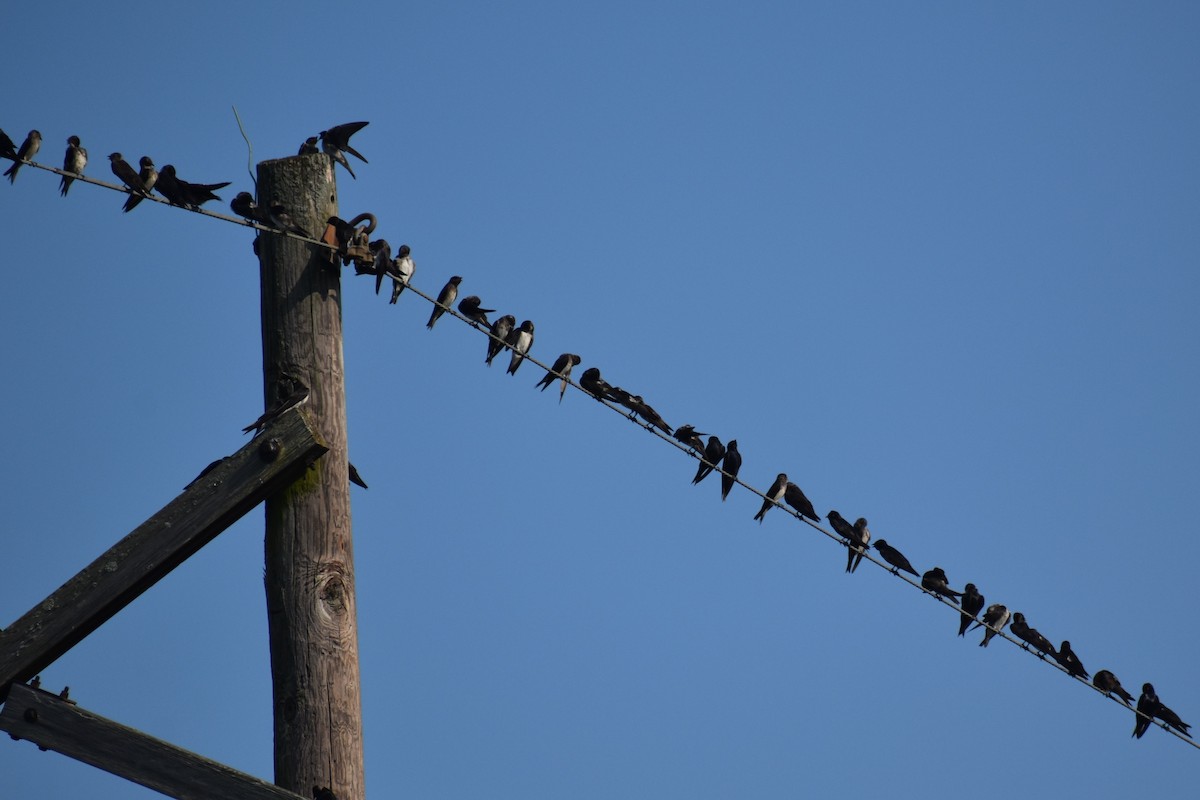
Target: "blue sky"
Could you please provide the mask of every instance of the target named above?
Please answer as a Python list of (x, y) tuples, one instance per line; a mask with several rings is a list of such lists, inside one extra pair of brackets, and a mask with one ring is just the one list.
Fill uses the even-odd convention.
[[(874, 535), (1022, 613), (1056, 643), (1069, 638), (1089, 670), (1112, 669), (1134, 694), (1145, 680), (1187, 721), (1200, 719), (1199, 650), (1189, 624), (1200, 546), (1187, 532), (1200, 471), (1197, 399), (1200, 142), (1200, 9), (1189, 3), (829, 3), (363, 4), (334, 15), (327, 4), (211, 4), (189, 11), (141, 2), (110, 10), (72, 2), (73, 26), (36, 13), (7, 46), (4, 130), (17, 141), (33, 126), (45, 135), (42, 161), (58, 164), (68, 135), (79, 134), (92, 155), (87, 173), (109, 181), (108, 152), (175, 164), (184, 179), (251, 189), (235, 104), (260, 160), (293, 154), (304, 138), (340, 121), (370, 120), (354, 141), (371, 163), (338, 175), (342, 215), (373, 210), (387, 239), (412, 246), (418, 287), (434, 294), (452, 273), (490, 306), (537, 323), (533, 354), (548, 362), (565, 350), (653, 404), (673, 426), (688, 423), (741, 444), (744, 479), (763, 490), (783, 470), (825, 511), (869, 518)], [(986, 650), (956, 638), (957, 616), (869, 564), (846, 576), (842, 549), (776, 510), (754, 524), (759, 499), (739, 488), (722, 504), (715, 480), (691, 486), (695, 462), (577, 392), (536, 392), (540, 369), (484, 367), (485, 339), (449, 317), (427, 332), (428, 304), (409, 294), (394, 308), (348, 271), (343, 284), (350, 455), (372, 488), (353, 492), (368, 794), (374, 797), (792, 797), (808, 791), (852, 797), (969, 793), (977, 800), (1059, 792), (1098, 797), (1162, 794), (1194, 781), (1197, 751), (1157, 729), (1132, 741), (1133, 715), (1001, 641)], [(7, 535), (0, 626), (20, 615), (173, 497), (208, 461), (237, 449), (262, 403), (257, 266), (247, 230), (151, 203), (122, 215), (120, 195), (82, 184), (60, 199), (55, 175), (28, 169), (0, 189), (8, 266), (2, 347)], [(270, 780), (270, 684), (262, 581), (262, 512), (255, 511), (42, 674), (49, 687), (69, 684), (82, 706)], [(3, 742), (0, 767), (12, 796), (142, 798), (154, 793), (23, 743)]]

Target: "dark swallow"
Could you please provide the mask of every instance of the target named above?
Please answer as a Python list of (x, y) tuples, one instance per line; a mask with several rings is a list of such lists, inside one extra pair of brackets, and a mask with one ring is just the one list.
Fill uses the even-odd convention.
[(507, 370), (507, 374), (513, 375), (518, 369), (532, 345), (534, 337), (534, 323), (528, 320), (524, 320), (519, 327), (511, 331), (505, 342), (512, 351), (512, 356)]
[(123, 158), (122, 153), (116, 152), (109, 155), (112, 173), (132, 192), (145, 195), (146, 191), (145, 186), (137, 172)]
[(821, 519), (815, 510), (814, 506), (801, 489), (795, 483), (789, 482), (785, 488), (784, 497), (785, 502), (798, 512), (802, 516), (817, 522)]
[(630, 405), (628, 406), (635, 415), (642, 418), (650, 427), (656, 428), (669, 435), (672, 433), (672, 429), (655, 409), (645, 402), (643, 398), (639, 395), (634, 395), (631, 399)]
[(477, 296), (471, 295), (464, 298), (458, 305), (458, 311), (470, 320), (481, 325), (486, 327), (490, 325), (487, 314), (495, 311), (495, 309), (489, 309), (481, 308), (481, 299)]
[(786, 486), (788, 482), (787, 474), (780, 472), (765, 494), (762, 505), (754, 517), (754, 520), (762, 523), (766, 513), (777, 503), (782, 501), (785, 494)]
[(1015, 636), (1043, 653), (1055, 656), (1056, 652), (1050, 641), (1043, 635), (1035, 629), (1028, 626), (1022, 613), (1014, 611), (1009, 631)]
[(958, 636), (963, 637), (971, 623), (976, 621), (975, 619), (984, 606), (986, 600), (973, 583), (966, 583), (961, 600), (961, 613), (960, 626)]
[(614, 388), (602, 378), (598, 368), (592, 367), (584, 371), (579, 381), (581, 388), (598, 400), (605, 401), (613, 401)]
[(330, 788), (326, 787), (320, 787), (313, 785), (313, 800), (337, 800), (336, 796)]
[(375, 276), (375, 292), (379, 295), (383, 279), (388, 273), (392, 266), (393, 262), (391, 246), (384, 238), (369, 243), (369, 249), (373, 256), (371, 271)]
[(138, 175), (144, 188), (144, 193), (131, 194), (124, 204), (123, 211), (127, 213), (139, 204), (144, 197), (148, 196), (157, 184), (158, 173), (151, 158), (147, 156), (142, 156), (139, 161), (139, 171)]
[(462, 280), (460, 276), (454, 275), (450, 279), (440, 292), (426, 327), (432, 330), (436, 322), (444, 312), (450, 308), (457, 296), (458, 291), (458, 287)]
[[(73, 134), (67, 141), (68, 145), (65, 153), (63, 170), (69, 172), (81, 175), (88, 161), (87, 150), (81, 146), (81, 139)], [(60, 176), (60, 196), (66, 196), (75, 177), (64, 176)]]
[(848, 542), (853, 541), (856, 535), (851, 524), (835, 510), (830, 510), (826, 516), (831, 526), (837, 534)]
[(10, 183), (14, 183), (18, 171), (25, 161), (30, 161), (35, 157), (41, 146), (42, 136), (37, 130), (31, 130), (15, 155), (14, 163), (2, 174), (9, 178)]
[(230, 207), (233, 212), (250, 222), (269, 226), (269, 218), (262, 208), (256, 204), (253, 196), (248, 192), (243, 191), (238, 193), (236, 197), (230, 202)]
[(726, 449), (717, 436), (709, 436), (707, 444), (704, 449), (702, 458), (692, 483), (697, 484), (710, 474), (722, 461), (726, 453)]
[(922, 575), (921, 584), (924, 589), (935, 595), (948, 599), (951, 603), (958, 604), (957, 597), (963, 596), (961, 592), (951, 589), (948, 584), (948, 579), (943, 569), (939, 567), (935, 567)]
[(296, 222), (284, 204), (277, 198), (273, 198), (267, 214), (267, 223), (278, 230), (284, 231), (308, 238), (312, 238), (310, 233)]
[(1092, 680), (1093, 685), (1107, 695), (1116, 694), (1120, 697), (1122, 701), (1128, 705), (1132, 705), (1133, 700), (1133, 696), (1121, 686), (1120, 682), (1112, 672), (1108, 670), (1100, 670), (1094, 676)]
[(897, 575), (899, 570), (903, 570), (915, 576), (920, 577), (919, 573), (914, 569), (906, 557), (899, 551), (895, 548), (889, 545), (887, 541), (883, 539), (879, 539), (874, 542), (873, 546), (880, 554), (883, 559), (893, 567), (892, 572)]
[(703, 437), (708, 434), (697, 432), (691, 424), (678, 427), (673, 436), (678, 441), (691, 448), (698, 453), (703, 453), (704, 449), (704, 442)]
[(981, 622), (977, 623), (975, 627), (985, 626), (984, 636), (979, 646), (986, 647), (992, 638), (1007, 625), (1010, 615), (1008, 608), (1001, 604), (994, 604), (989, 606), (983, 615)]
[(551, 385), (555, 379), (561, 379), (560, 402), (566, 390), (573, 367), (581, 363), (581, 357), (575, 354), (563, 353), (557, 358), (552, 367), (535, 385), (543, 391)]
[(2, 130), (0, 130), (0, 158), (6, 158), (12, 160), (17, 160), (17, 153), (15, 144), (11, 138)]
[(632, 394), (620, 387), (610, 386), (607, 392), (607, 399), (624, 407), (632, 412), (634, 402)]
[(366, 159), (349, 144), (350, 137), (368, 124), (367, 121), (342, 124), (331, 128), (319, 134), (324, 152), (330, 155), (333, 160), (340, 164), (351, 174), (352, 178), (356, 177), (344, 154), (348, 153), (367, 163)]
[(1179, 731), (1185, 735), (1190, 737), (1189, 729), (1190, 725), (1182, 721), (1178, 714), (1160, 702), (1159, 702), (1155, 711), (1154, 716), (1164, 722), (1168, 727), (1172, 727)]
[(213, 192), (229, 185), (229, 182), (210, 184), (191, 183), (178, 178), (173, 165), (167, 164), (159, 171), (155, 189), (173, 204), (194, 210), (199, 208), (205, 202), (222, 199)]
[(410, 280), (415, 271), (415, 264), (411, 256), (411, 248), (403, 243), (399, 248), (390, 272), (393, 282), (393, 286), (390, 304), (395, 304)]
[(727, 445), (721, 466), (721, 492), (722, 502), (726, 499), (736, 480), (742, 464), (742, 456), (738, 448), (737, 440), (731, 439)]
[(318, 136), (311, 136), (306, 139), (304, 143), (300, 147), (298, 153), (300, 156), (319, 153), (320, 149), (318, 146)]
[[(485, 363), (490, 366), (493, 360), (507, 345), (507, 338), (516, 324), (515, 316), (511, 315), (504, 315), (496, 320), (491, 326), (486, 359)], [(596, 374), (600, 374), (597, 369)]]
[(34, 689), (39, 689), (41, 685), (41, 681), (40, 674), (34, 676), (29, 682), (29, 686)]
[(230, 460), (231, 456), (226, 456), (215, 460), (208, 465), (183, 489), (186, 490), (210, 473), (223, 463)]
[(848, 558), (846, 571), (850, 573), (855, 572), (869, 546), (871, 536), (866, 519), (859, 517), (852, 527), (856, 538), (848, 547)]
[(1136, 705), (1135, 726), (1132, 735), (1140, 739), (1149, 728), (1153, 721), (1156, 711), (1161, 705), (1151, 683), (1145, 683)]
[(368, 489), (368, 485), (364, 481), (356, 468), (352, 463), (348, 462), (349, 481), (354, 484), (360, 486), (361, 488)]
[(256, 435), (286, 411), (301, 404), (307, 400), (310, 392), (308, 387), (297, 381), (293, 381), (294, 389), (277, 404), (265, 412), (253, 422), (242, 429), (245, 434), (253, 430)]
[(1091, 676), (1083, 666), (1078, 656), (1074, 653), (1068, 640), (1063, 640), (1062, 644), (1056, 652), (1052, 654), (1057, 663), (1061, 666), (1071, 675), (1085, 680)]

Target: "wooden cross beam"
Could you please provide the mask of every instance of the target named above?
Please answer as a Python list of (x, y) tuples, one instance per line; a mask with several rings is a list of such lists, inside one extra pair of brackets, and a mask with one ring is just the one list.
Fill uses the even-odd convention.
[(11, 685), (7, 701), (0, 712), (0, 729), (17, 738), (29, 740), (42, 748), (56, 751), (174, 798), (227, 798), (231, 800), (307, 800), (291, 792), (97, 715), (55, 695), (20, 684)]
[(258, 504), (295, 482), (329, 448), (315, 436), (300, 408), (294, 408), (280, 416), (261, 433), (233, 455), (216, 463), (211, 471), (194, 481), (176, 498), (10, 626), (0, 632), (0, 702), (4, 702), (13, 684), (27, 682)]

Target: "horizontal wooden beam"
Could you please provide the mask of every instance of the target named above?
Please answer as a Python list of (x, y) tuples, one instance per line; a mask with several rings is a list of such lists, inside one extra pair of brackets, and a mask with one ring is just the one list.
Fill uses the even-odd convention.
[[(4, 700), (10, 685), (28, 681), (266, 498), (293, 484), (327, 449), (310, 428), (300, 408), (293, 408), (276, 419), (259, 435), (234, 454), (215, 463), (176, 498), (10, 626), (0, 632), (0, 703)], [(21, 567), (10, 559), (6, 564), (8, 571)]]
[(0, 714), (0, 729), (19, 739), (27, 739), (42, 748), (55, 751), (174, 798), (222, 798), (226, 800), (307, 800), (300, 796), (276, 786), (97, 715), (49, 693), (20, 684), (10, 686), (9, 696)]

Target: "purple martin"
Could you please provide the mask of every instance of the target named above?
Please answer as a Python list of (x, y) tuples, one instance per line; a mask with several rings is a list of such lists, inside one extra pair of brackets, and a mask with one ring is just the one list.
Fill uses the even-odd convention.
[(1083, 666), (1078, 656), (1074, 653), (1068, 640), (1063, 641), (1058, 651), (1052, 654), (1055, 660), (1071, 675), (1085, 680), (1091, 676)]
[(934, 567), (922, 575), (921, 586), (934, 595), (946, 598), (956, 606), (958, 602), (957, 598), (964, 593), (951, 589), (948, 584), (948, 579), (943, 569), (939, 567)]
[(915, 576), (920, 577), (920, 575), (913, 567), (906, 557), (899, 551), (895, 548), (889, 545), (887, 541), (883, 539), (879, 539), (874, 542), (873, 547), (878, 550), (882, 558), (893, 567), (892, 573), (897, 574), (899, 570), (903, 570)]
[[(87, 150), (81, 146), (81, 141), (78, 136), (73, 135), (67, 139), (68, 146), (65, 152), (63, 170), (69, 172), (81, 175), (88, 161)], [(63, 175), (60, 179), (60, 195), (66, 197), (74, 178)]]
[(633, 408), (633, 395), (629, 392), (620, 387), (614, 386), (610, 386), (607, 392), (607, 399), (620, 405), (632, 412)]
[(14, 163), (2, 174), (10, 179), (10, 183), (14, 183), (17, 173), (24, 162), (33, 160), (40, 148), (42, 137), (39, 131), (31, 130), (15, 155)]
[(1149, 728), (1153, 721), (1156, 711), (1160, 704), (1152, 684), (1145, 682), (1140, 696), (1137, 701), (1135, 719), (1135, 727), (1132, 733), (1133, 736), (1140, 739)]
[(369, 250), (373, 254), (372, 271), (375, 276), (375, 289), (377, 296), (380, 292), (383, 279), (391, 267), (393, 262), (391, 246), (384, 238), (369, 243)]
[(278, 230), (291, 233), (308, 238), (312, 238), (311, 234), (296, 222), (284, 204), (277, 198), (273, 198), (267, 213), (267, 220), (268, 224)]
[(366, 159), (349, 144), (350, 137), (370, 123), (365, 121), (339, 125), (320, 132), (319, 136), (324, 152), (330, 155), (333, 160), (341, 164), (351, 174), (352, 178), (356, 177), (344, 154), (348, 153), (367, 163)]
[(155, 189), (173, 204), (194, 210), (198, 209), (203, 203), (214, 200), (219, 201), (220, 197), (214, 194), (215, 190), (228, 186), (229, 182), (210, 184), (191, 183), (178, 178), (174, 167), (168, 163), (159, 171)]
[(256, 437), (265, 428), (285, 412), (303, 403), (308, 399), (310, 392), (308, 387), (298, 381), (293, 380), (293, 390), (279, 402), (265, 412), (253, 422), (242, 429), (245, 434), (253, 430)]
[(132, 192), (145, 195), (146, 190), (141, 178), (128, 162), (124, 160), (121, 153), (116, 152), (109, 155), (112, 173)]
[(961, 599), (961, 613), (960, 626), (958, 636), (963, 637), (971, 623), (976, 621), (976, 617), (983, 608), (986, 600), (973, 583), (967, 583), (964, 588), (964, 592)]
[(489, 309), (481, 308), (482, 299), (475, 295), (471, 295), (464, 298), (458, 305), (458, 311), (470, 320), (483, 326), (490, 326), (490, 322), (487, 318), (487, 314), (495, 311), (495, 309)]
[(716, 435), (709, 436), (707, 444), (704, 449), (702, 458), (692, 483), (697, 484), (710, 474), (723, 459), (727, 450)]
[(253, 196), (248, 192), (243, 191), (238, 193), (230, 203), (230, 207), (235, 213), (250, 222), (269, 226), (269, 220), (265, 212), (255, 201)]
[(447, 283), (440, 292), (426, 328), (432, 330), (436, 322), (445, 311), (451, 307), (457, 297), (458, 287), (462, 280), (460, 276), (455, 275), (451, 277)]
[(1154, 699), (1154, 703), (1153, 716), (1164, 722), (1166, 727), (1173, 728), (1190, 737), (1189, 724), (1182, 721), (1178, 714), (1159, 701), (1151, 684), (1145, 683), (1143, 689), (1143, 693), (1149, 692)]
[(321, 787), (314, 785), (313, 788), (313, 800), (337, 800), (337, 798), (333, 791), (328, 787)]
[(399, 248), (390, 273), (393, 280), (393, 286), (390, 304), (395, 304), (410, 280), (415, 271), (415, 264), (411, 256), (411, 248), (403, 243)]
[(704, 449), (704, 441), (702, 437), (708, 435), (696, 431), (693, 425), (688, 424), (679, 427), (674, 434), (674, 439), (691, 448), (698, 453), (703, 453)]
[(306, 139), (304, 143), (300, 147), (298, 153), (300, 156), (319, 153), (320, 149), (318, 146), (318, 136), (311, 136)]
[(974, 627), (985, 626), (984, 636), (979, 646), (986, 648), (992, 638), (1008, 624), (1010, 613), (1006, 606), (999, 604), (989, 605), (980, 622)]
[(788, 482), (787, 474), (780, 472), (766, 493), (761, 507), (753, 518), (761, 524), (766, 514), (776, 503), (781, 502), (785, 494), (786, 486)]
[(157, 184), (158, 173), (151, 158), (147, 156), (142, 156), (139, 161), (139, 171), (138, 175), (144, 188), (144, 193), (138, 194), (131, 194), (124, 204), (123, 211), (127, 213), (139, 204), (144, 197), (148, 196)]
[(856, 535), (851, 524), (835, 510), (830, 510), (826, 516), (831, 526), (837, 534), (848, 542), (853, 541)]
[(534, 337), (534, 323), (529, 320), (524, 320), (519, 327), (511, 331), (506, 339), (506, 343), (512, 351), (512, 356), (506, 373), (511, 375), (515, 374), (532, 345)]
[(1107, 695), (1117, 694), (1125, 704), (1132, 705), (1133, 701), (1133, 696), (1121, 686), (1120, 682), (1112, 672), (1108, 670), (1100, 670), (1094, 676), (1092, 680), (1093, 685)]
[(789, 482), (785, 489), (784, 498), (785, 502), (798, 512), (802, 516), (819, 523), (821, 517), (817, 513), (814, 506), (801, 489), (795, 483)]
[(14, 160), (18, 159), (15, 144), (9, 136), (2, 130), (0, 130), (0, 157)]
[(612, 401), (614, 397), (614, 388), (603, 379), (598, 368), (592, 367), (584, 371), (579, 381), (581, 388), (596, 399), (602, 401)]
[(368, 490), (368, 486), (362, 478), (355, 466), (352, 463), (348, 462), (348, 476), (350, 482), (361, 487)]
[[(504, 315), (496, 320), (491, 326), (486, 359), (485, 363), (490, 366), (493, 360), (507, 345), (507, 337), (516, 325), (516, 321), (514, 315)], [(597, 377), (600, 371), (596, 370)]]
[(560, 403), (565, 392), (573, 367), (581, 363), (581, 356), (569, 353), (563, 353), (557, 358), (552, 367), (540, 380), (536, 385), (543, 391), (551, 385), (556, 378), (561, 378)]
[(722, 462), (721, 467), (722, 474), (721, 479), (721, 490), (722, 502), (726, 499), (733, 486), (742, 465), (742, 456), (738, 448), (737, 440), (733, 439), (728, 442)]
[(1022, 613), (1014, 611), (1009, 631), (1015, 636), (1045, 654), (1056, 655), (1056, 651), (1050, 641), (1038, 631), (1027, 624)]
[(641, 418), (650, 426), (659, 429), (670, 436), (672, 429), (655, 409), (645, 402), (643, 398), (639, 395), (633, 395), (628, 406), (633, 413)]
[(869, 546), (871, 535), (867, 525), (867, 519), (859, 517), (852, 527), (856, 538), (848, 546), (848, 559), (846, 569), (849, 573), (855, 572)]

